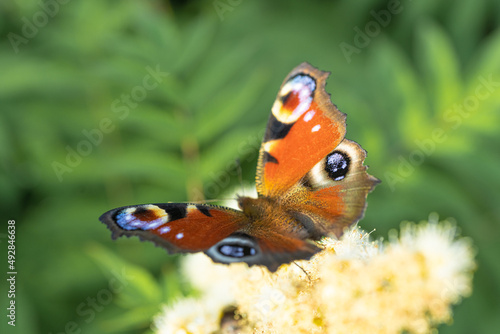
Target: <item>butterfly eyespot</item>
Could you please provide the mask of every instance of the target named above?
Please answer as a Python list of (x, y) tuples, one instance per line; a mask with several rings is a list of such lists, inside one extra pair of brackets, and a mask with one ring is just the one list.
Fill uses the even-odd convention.
[(325, 166), (325, 170), (330, 178), (335, 181), (339, 181), (344, 179), (349, 170), (350, 164), (350, 159), (348, 155), (342, 152), (336, 151), (331, 153), (326, 157)]
[(235, 244), (225, 244), (227, 245), (223, 245), (219, 246), (218, 251), (225, 256), (237, 258), (242, 258), (244, 257), (256, 255), (257, 251), (254, 247), (247, 246)]
[(234, 234), (222, 240), (208, 250), (205, 253), (218, 262), (227, 263), (245, 261), (249, 261), (249, 259), (254, 259), (259, 256), (260, 252), (259, 246), (253, 238), (243, 233), (234, 233)]

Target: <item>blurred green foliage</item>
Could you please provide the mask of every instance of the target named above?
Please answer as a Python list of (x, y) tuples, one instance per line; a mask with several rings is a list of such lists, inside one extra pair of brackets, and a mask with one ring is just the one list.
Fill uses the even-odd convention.
[[(6, 219), (16, 219), (17, 272), (17, 327), (8, 326), (3, 315), (2, 333), (132, 333), (149, 332), (152, 319), (163, 305), (191, 292), (177, 272), (177, 257), (135, 239), (112, 242), (108, 231), (97, 219), (101, 213), (119, 205), (187, 200), (201, 197), (224, 198), (229, 188), (238, 184), (235, 160), (241, 159), (244, 180), (253, 180), (258, 147), (277, 89), (288, 72), (303, 60), (332, 73), (327, 88), (333, 100), (348, 117), (348, 138), (358, 141), (368, 152), (369, 172), (383, 181), (369, 197), (369, 207), (361, 226), (381, 237), (404, 220), (422, 220), (431, 212), (456, 219), (464, 235), (472, 237), (478, 250), (478, 263), (473, 296), (455, 308), (454, 324), (439, 327), (440, 333), (500, 333), (500, 242), (499, 209), (500, 167), (500, 2), (495, 0), (463, 1), (310, 1), (130, 1), (21, 1), (5, 0), (0, 5), (0, 161), (0, 203), (2, 215), (1, 248), (6, 248)], [(3, 291), (0, 301), (4, 311), (8, 301)]]

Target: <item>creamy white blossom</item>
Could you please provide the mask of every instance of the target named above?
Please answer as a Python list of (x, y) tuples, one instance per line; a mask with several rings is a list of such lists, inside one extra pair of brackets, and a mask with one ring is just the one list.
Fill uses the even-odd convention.
[(223, 265), (212, 263), (205, 255), (198, 255), (187, 258), (182, 271), (191, 281), (193, 286), (202, 293), (198, 301), (187, 299), (167, 308), (157, 319), (158, 333), (209, 333), (219, 329), (223, 312), (230, 305), (237, 307), (238, 332), (255, 333), (402, 333), (428, 333), (440, 323), (449, 323), (452, 319), (451, 306), (471, 294), (472, 274), (475, 268), (474, 253), (470, 239), (457, 237), (457, 227), (449, 221), (438, 223), (437, 215), (431, 215), (428, 222), (403, 224), (399, 237), (393, 232), (386, 243), (370, 240), (370, 234), (357, 227), (350, 228), (340, 240), (326, 238), (320, 242), (324, 249), (309, 261), (301, 261), (281, 266), (277, 272), (272, 274), (264, 268), (256, 266), (249, 268), (244, 264)]

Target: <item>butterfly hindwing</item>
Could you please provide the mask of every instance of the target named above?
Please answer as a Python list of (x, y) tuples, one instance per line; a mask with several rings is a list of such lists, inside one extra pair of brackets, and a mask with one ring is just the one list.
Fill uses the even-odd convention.
[(363, 165), (366, 153), (356, 142), (344, 139), (335, 149), (313, 167), (302, 180), (302, 184), (310, 190), (310, 200), (314, 205), (298, 209), (298, 211), (311, 213), (315, 218), (315, 228), (340, 237), (345, 227), (349, 226), (362, 218), (366, 205), (366, 197), (380, 181), (366, 172), (367, 167)]
[(317, 163), (337, 146), (345, 136), (345, 114), (341, 113), (332, 103), (329, 95), (325, 90), (326, 79), (330, 73), (321, 71), (304, 62), (294, 69), (283, 82), (272, 110), (260, 151), (257, 172), (257, 190), (260, 195), (277, 197), (283, 194), (296, 183)]
[(258, 233), (258, 235), (254, 235), (241, 231), (233, 234), (222, 240), (205, 252), (215, 262), (223, 263), (244, 262), (250, 265), (263, 265), (273, 272), (282, 264), (301, 259), (308, 259), (321, 250), (321, 249), (312, 243), (307, 241), (292, 237), (277, 231), (268, 230), (263, 233)]
[(246, 219), (240, 211), (217, 206), (183, 203), (168, 203), (164, 204), (147, 204), (122, 207), (107, 212), (100, 217), (101, 221), (106, 224), (113, 234), (113, 239), (122, 236), (138, 236), (143, 240), (149, 240), (173, 253), (180, 252), (192, 252), (205, 251), (221, 240), (238, 230), (245, 224)]

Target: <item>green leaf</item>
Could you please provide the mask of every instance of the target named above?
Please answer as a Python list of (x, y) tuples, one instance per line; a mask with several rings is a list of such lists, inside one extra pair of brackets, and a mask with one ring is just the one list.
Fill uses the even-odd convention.
[(255, 147), (255, 139), (256, 134), (260, 134), (262, 129), (259, 127), (254, 128), (244, 129), (238, 129), (238, 131), (233, 131), (219, 138), (209, 149), (205, 150), (201, 153), (201, 175), (203, 180), (214, 181), (214, 175), (221, 173), (228, 174), (230, 173), (235, 165), (235, 160), (241, 157), (242, 153), (251, 150), (258, 151), (259, 147)]
[(433, 113), (425, 113), (428, 115), (436, 114), (449, 107), (459, 99), (463, 90), (460, 72), (460, 65), (451, 42), (445, 32), (435, 24), (428, 20), (424, 20), (418, 25), (416, 40), (415, 54), (417, 62), (422, 72), (425, 86)]
[(115, 316), (111, 319), (104, 321), (100, 324), (103, 330), (107, 333), (114, 332), (121, 333), (127, 330), (136, 328), (137, 329), (141, 328), (148, 327), (152, 321), (152, 319), (161, 311), (159, 305), (147, 305), (145, 306), (141, 306), (129, 307), (129, 310)]
[(251, 109), (263, 86), (263, 78), (262, 74), (258, 72), (253, 72), (251, 76), (234, 87), (222, 91), (218, 93), (203, 111), (197, 119), (195, 127), (195, 133), (198, 140), (202, 142), (210, 140), (228, 128), (234, 123), (243, 117), (244, 114), (253, 111)]
[(147, 308), (153, 306), (157, 306), (161, 299), (161, 290), (157, 283), (150, 273), (143, 269), (127, 262), (105, 248), (97, 244), (93, 244), (87, 248), (87, 252), (100, 267), (108, 278), (110, 283), (115, 282), (119, 282), (124, 290), (119, 290), (118, 294), (119, 298), (119, 304), (124, 308), (137, 307), (141, 305)]
[(200, 60), (208, 47), (210, 46), (215, 33), (216, 25), (213, 17), (209, 16), (202, 16), (200, 19), (190, 23), (190, 26), (186, 27), (185, 40), (184, 46), (178, 57), (178, 61), (175, 66), (176, 71), (181, 71), (185, 70), (193, 65), (195, 61)]

